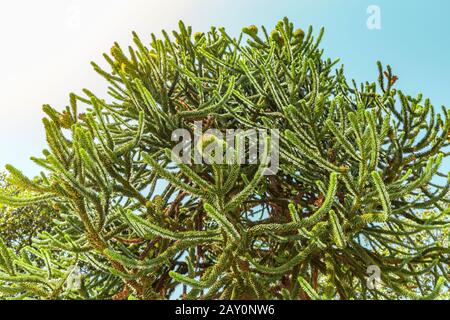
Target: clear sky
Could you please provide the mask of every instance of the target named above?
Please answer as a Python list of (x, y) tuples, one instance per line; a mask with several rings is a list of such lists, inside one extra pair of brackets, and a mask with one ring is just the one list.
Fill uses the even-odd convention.
[[(298, 26), (305, 29), (312, 24), (317, 32), (322, 25), (327, 29), (322, 46), (327, 57), (338, 58), (346, 65), (346, 75), (359, 81), (376, 80), (376, 60), (391, 64), (399, 78), (398, 87), (412, 96), (422, 91), (437, 106), (443, 105), (450, 106), (450, 0), (295, 0), (221, 0), (157, 0), (129, 0), (125, 1), (107, 0), (49, 0), (31, 1), (17, 0), (0, 4), (0, 61), (1, 65), (0, 90), (0, 169), (7, 163), (12, 163), (29, 174), (35, 174), (39, 172), (28, 158), (33, 155), (39, 155), (45, 146), (44, 132), (41, 123), (41, 107), (44, 102), (61, 109), (66, 105), (70, 91), (80, 92), (85, 86), (98, 94), (104, 92), (104, 81), (91, 70), (90, 61), (102, 61), (101, 53), (108, 51), (114, 41), (124, 44), (130, 43), (132, 30), (136, 30), (143, 40), (148, 39), (151, 31), (157, 33), (162, 29), (173, 30), (180, 19), (193, 26), (195, 30), (208, 30), (210, 25), (223, 26), (235, 35), (243, 26), (251, 24), (264, 25), (270, 28), (282, 17), (287, 16)], [(381, 29), (370, 30), (367, 26), (367, 8), (375, 4), (381, 11)], [(446, 159), (445, 169), (449, 170), (450, 166)]]

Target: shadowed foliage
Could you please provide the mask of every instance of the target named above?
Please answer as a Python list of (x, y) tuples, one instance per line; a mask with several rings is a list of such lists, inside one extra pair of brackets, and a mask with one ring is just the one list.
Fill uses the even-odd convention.
[[(20, 250), (24, 246), (32, 244), (32, 240), (36, 235), (45, 230), (49, 230), (52, 212), (54, 211), (44, 204), (40, 204), (30, 205), (16, 208), (6, 206), (0, 203), (0, 234), (6, 245), (16, 250)], [(7, 179), (7, 175), (0, 173), (0, 188), (1, 192), (10, 196), (26, 196), (27, 192), (22, 191), (15, 186)]]

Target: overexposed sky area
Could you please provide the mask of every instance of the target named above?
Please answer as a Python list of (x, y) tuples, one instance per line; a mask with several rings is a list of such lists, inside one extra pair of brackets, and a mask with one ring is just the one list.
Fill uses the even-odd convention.
[(146, 30), (159, 31), (163, 26), (171, 27), (176, 21), (176, 11), (187, 12), (186, 1), (123, 1), (108, 1), (102, 0), (84, 1), (51, 0), (29, 1), (20, 0), (0, 3), (0, 61), (1, 65), (0, 90), (0, 166), (12, 162), (19, 167), (25, 167), (25, 171), (33, 172), (29, 166), (29, 156), (38, 155), (45, 146), (41, 107), (45, 102), (60, 109), (67, 105), (68, 95), (71, 91), (79, 92), (84, 86), (98, 92), (103, 89), (104, 82), (93, 72), (89, 61), (103, 62), (102, 53), (108, 50), (113, 42), (129, 43), (131, 30), (141, 31)]

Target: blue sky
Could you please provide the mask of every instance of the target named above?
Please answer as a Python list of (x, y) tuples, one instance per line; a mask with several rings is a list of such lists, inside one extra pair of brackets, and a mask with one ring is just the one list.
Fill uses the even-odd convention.
[[(287, 16), (298, 26), (305, 29), (312, 24), (317, 32), (322, 25), (327, 29), (322, 46), (327, 57), (340, 58), (346, 69), (347, 76), (358, 81), (375, 80), (377, 76), (376, 60), (391, 64), (399, 79), (397, 86), (407, 93), (413, 95), (421, 92), (437, 106), (450, 104), (450, 1), (446, 0), (371, 0), (276, 0), (242, 0), (214, 1), (200, 0), (184, 1), (180, 0), (150, 1), (137, 0), (119, 1), (43, 0), (38, 2), (19, 0), (1, 6), (0, 15), (0, 27), (2, 74), (0, 80), (0, 169), (7, 163), (13, 163), (28, 174), (35, 174), (39, 172), (28, 158), (33, 155), (38, 155), (45, 146), (44, 132), (41, 123), (41, 107), (45, 102), (60, 109), (66, 105), (70, 91), (79, 92), (84, 86), (100, 94), (104, 91), (104, 82), (90, 69), (90, 60), (102, 61), (101, 54), (109, 49), (114, 40), (124, 44), (130, 43), (130, 30), (136, 30), (143, 39), (149, 39), (150, 32), (158, 33), (161, 29), (175, 29), (180, 18), (198, 30), (207, 30), (211, 25), (222, 26), (236, 35), (243, 26), (250, 24), (264, 25), (270, 28), (282, 17)], [(381, 30), (368, 30), (366, 23), (368, 18), (367, 9), (370, 5), (377, 5), (381, 11)], [(449, 171), (450, 165), (446, 159), (445, 169)]]

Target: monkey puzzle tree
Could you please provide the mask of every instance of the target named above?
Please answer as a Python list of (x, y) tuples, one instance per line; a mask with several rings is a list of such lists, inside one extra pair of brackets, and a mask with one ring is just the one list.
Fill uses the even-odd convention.
[[(397, 78), (380, 64), (378, 84), (368, 82), (360, 86), (346, 81), (342, 67), (336, 70), (337, 61), (325, 59), (319, 45), (323, 30), (315, 41), (310, 28), (306, 34), (284, 18), (271, 33), (251, 26), (235, 39), (222, 28), (194, 34), (182, 22), (171, 38), (164, 30), (162, 40), (153, 35), (148, 47), (133, 33), (135, 46), (125, 51), (116, 43), (105, 57), (112, 71), (107, 71), (93, 62), (94, 69), (109, 82), (109, 100), (104, 100), (85, 89), (83, 95), (70, 94), (70, 106), (61, 112), (44, 105), (47, 116), (44, 120), (48, 145), (41, 158), (31, 158), (44, 169), (40, 179), (33, 182), (12, 166), (7, 167), (17, 184), (28, 191), (29, 198), (0, 195), (0, 202), (13, 207), (45, 202), (58, 213), (49, 231), (43, 232), (16, 256), (6, 245), (1, 244), (0, 269), (1, 291), (6, 298), (116, 298), (161, 299), (177, 296), (188, 299), (288, 299), (435, 298), (448, 290), (449, 246), (448, 173), (439, 171), (439, 167), (448, 156), (450, 113), (446, 108), (437, 113), (429, 100), (410, 96), (393, 88)], [(279, 130), (279, 169), (276, 174), (265, 175), (270, 138), (266, 139), (259, 164), (218, 163), (188, 164), (174, 161), (170, 151), (179, 141), (172, 141), (172, 133), (179, 128), (193, 132), (196, 121), (205, 128)], [(81, 270), (80, 286), (74, 288), (66, 285), (75, 265)], [(369, 266), (380, 268), (380, 280), (375, 287), (367, 281)], [(206, 136), (194, 149), (203, 151), (216, 139)]]

